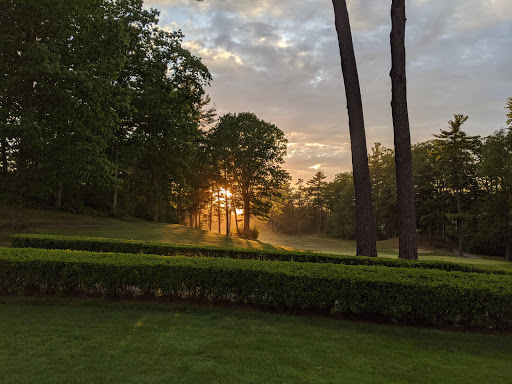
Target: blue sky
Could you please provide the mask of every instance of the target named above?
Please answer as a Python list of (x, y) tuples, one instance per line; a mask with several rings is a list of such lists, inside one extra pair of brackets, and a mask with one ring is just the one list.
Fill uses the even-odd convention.
[[(185, 35), (184, 45), (207, 65), (213, 76), (213, 81), (208, 91), (219, 113), (252, 111), (260, 118), (275, 124), (285, 132), (289, 141), (288, 154), (285, 166), (295, 178), (309, 179), (318, 168), (331, 179), (337, 174), (351, 169), (347, 114), (332, 4), (330, 0), (207, 0), (200, 2), (193, 0), (145, 0), (145, 6), (161, 10), (160, 27), (171, 30), (181, 29)], [(512, 97), (512, 0), (408, 0), (407, 5), (407, 23), (406, 36), (408, 92), (412, 142), (427, 140), (444, 127), (456, 112), (470, 116), (465, 128), (469, 134), (488, 135), (506, 125), (505, 103), (508, 97)], [(377, 141), (390, 148), (394, 144), (390, 105), (391, 96), (389, 75), (390, 65), (389, 33), (391, 27), (389, 14), (390, 0), (347, 0), (349, 9), (364, 106), (368, 147)]]

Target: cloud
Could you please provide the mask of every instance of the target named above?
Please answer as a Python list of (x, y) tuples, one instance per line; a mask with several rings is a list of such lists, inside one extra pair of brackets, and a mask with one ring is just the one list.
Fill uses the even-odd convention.
[[(329, 178), (351, 168), (351, 162), (346, 105), (337, 39), (331, 2), (324, 0), (240, 0), (236, 1), (152, 0), (144, 4), (164, 10), (160, 24), (169, 29), (182, 29), (185, 35), (185, 47), (201, 58), (211, 71), (214, 79), (209, 92), (220, 113), (250, 111), (280, 127), (287, 135), (290, 145), (286, 165), (295, 177), (309, 178), (313, 167), (319, 165)], [(512, 55), (512, 0), (416, 0), (407, 4), (407, 26), (406, 35), (409, 115), (413, 142), (429, 139), (442, 128), (454, 113), (465, 113), (471, 118), (465, 125), (468, 133), (486, 135), (505, 125), (504, 106), (507, 98), (512, 96), (512, 78), (509, 73)], [(368, 148), (377, 141), (390, 148), (394, 144), (390, 104), (390, 95), (389, 2), (378, 0), (347, 0), (350, 15), (364, 107)]]

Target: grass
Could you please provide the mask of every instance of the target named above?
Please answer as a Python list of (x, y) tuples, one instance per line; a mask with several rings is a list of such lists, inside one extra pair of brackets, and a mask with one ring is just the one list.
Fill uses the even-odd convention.
[[(12, 231), (12, 223), (18, 220), (26, 226), (26, 232), (81, 236), (102, 237), (188, 244), (198, 244), (225, 247), (263, 249), (273, 250), (286, 249), (291, 250), (295, 249), (346, 255), (355, 255), (356, 247), (355, 241), (330, 238), (324, 235), (307, 235), (301, 236), (278, 234), (262, 231), (259, 242), (229, 237), (221, 234), (174, 224), (157, 223), (140, 220), (123, 221), (105, 217), (98, 217), (79, 215), (58, 211), (46, 211), (26, 209), (22, 210), (17, 220), (15, 210), (6, 208), (0, 208), (0, 246), (10, 246), (9, 236)], [(512, 269), (512, 263), (496, 257), (480, 256), (473, 258), (458, 257), (446, 250), (434, 249), (425, 249), (419, 248), (419, 258), (427, 260), (442, 260), (454, 262), (498, 266)], [(380, 257), (398, 258), (398, 239), (390, 239), (377, 242), (378, 251)]]
[(249, 311), (167, 304), (124, 302), (83, 299), (4, 297), (0, 299), (0, 383), (6, 383), (145, 383), (333, 383), (338, 382), (361, 383), (506, 383), (512, 376), (512, 335), (470, 333), (359, 323), (320, 317), (293, 316)]
[[(225, 247), (263, 249), (290, 249), (284, 246), (276, 246), (261, 242), (229, 237), (216, 233), (180, 225), (152, 222), (134, 219), (127, 221), (118, 220), (113, 218), (79, 215), (58, 211), (48, 211), (28, 209), (23, 209), (19, 220), (24, 224), (26, 232), (81, 236), (104, 237), (108, 238), (129, 239), (186, 244), (198, 244)], [(9, 235), (13, 232), (11, 228), (16, 215), (13, 209), (0, 208), (0, 245), (10, 245)]]
[[(261, 241), (275, 245), (296, 249), (337, 254), (354, 255), (356, 250), (356, 245), (355, 241), (332, 238), (322, 234), (318, 235), (304, 235), (302, 236), (279, 234), (268, 232), (262, 232), (260, 238)], [(420, 246), (418, 250), (419, 260), (441, 260), (459, 263), (465, 263), (483, 265), (492, 265), (512, 269), (512, 263), (504, 261), (503, 258), (479, 255), (471, 258), (459, 257), (444, 249), (437, 249), (423, 248)], [(377, 242), (378, 253), (379, 257), (398, 258), (398, 239), (394, 238)]]
[[(470, 333), (354, 322), (321, 317), (296, 316), (168, 303), (115, 302), (98, 299), (19, 297), (0, 297), (0, 383), (169, 383), (333, 383), (338, 382), (361, 383), (506, 383), (512, 376), (512, 335)], [(127, 221), (50, 211), (23, 210), (21, 218), (15, 219), (15, 212), (0, 208), (0, 244), (8, 245), (13, 221), (23, 222), (28, 232), (106, 237), (229, 247), (268, 249), (300, 249), (342, 254), (355, 254), (355, 243), (321, 236), (283, 236), (262, 232), (262, 242), (228, 238), (219, 234), (181, 226), (135, 220)], [(419, 258), (498, 265), (511, 267), (511, 263), (484, 258), (462, 259), (438, 250), (422, 250)], [(378, 244), (380, 257), (397, 257), (396, 241), (390, 240)]]

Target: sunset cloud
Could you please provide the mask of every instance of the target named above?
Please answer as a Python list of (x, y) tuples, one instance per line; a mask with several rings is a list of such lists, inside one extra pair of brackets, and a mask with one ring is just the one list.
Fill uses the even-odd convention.
[[(331, 2), (326, 0), (282, 1), (244, 0), (233, 1), (153, 0), (144, 4), (162, 10), (160, 25), (172, 30), (181, 29), (185, 35), (185, 47), (202, 59), (213, 75), (212, 87), (208, 90), (219, 114), (249, 111), (283, 129), (290, 143), (286, 166), (294, 177), (310, 178), (319, 164), (330, 180), (335, 174), (351, 169), (348, 122), (337, 38), (333, 23), (334, 17)], [(465, 127), (470, 134), (488, 135), (506, 124), (504, 108), (507, 97), (512, 97), (512, 0), (416, 0), (407, 4), (407, 42), (409, 109), (413, 142), (429, 139), (442, 128), (455, 112), (470, 115)], [(389, 2), (348, 0), (364, 107), (368, 148), (377, 141), (388, 147), (394, 145), (390, 105)]]

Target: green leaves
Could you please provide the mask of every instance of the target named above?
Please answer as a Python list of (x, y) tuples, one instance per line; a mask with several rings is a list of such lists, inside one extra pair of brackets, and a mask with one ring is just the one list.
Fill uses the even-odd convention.
[(512, 328), (512, 280), (510, 275), (494, 275), (405, 268), (389, 268), (381, 266), (361, 266), (205, 258), (170, 257), (54, 250), (0, 248), (0, 291), (30, 294), (100, 295), (129, 297), (138, 296), (152, 299), (156, 296), (176, 300), (200, 300), (208, 302), (229, 302), (284, 311), (314, 311), (322, 313), (350, 313), (366, 317), (427, 324), (508, 329)]
[[(238, 114), (228, 114), (221, 117), (218, 125), (213, 128), (209, 136), (212, 153), (212, 158), (216, 160), (220, 173), (229, 177), (228, 185), (237, 183), (244, 203), (244, 215), (254, 215), (263, 219), (267, 219), (273, 205), (273, 200), (280, 195), (280, 191), (289, 177), (288, 173), (281, 168), (286, 152), (287, 141), (282, 131), (274, 125), (259, 119), (252, 113), (246, 112)], [(246, 222), (245, 227), (250, 227)]]

